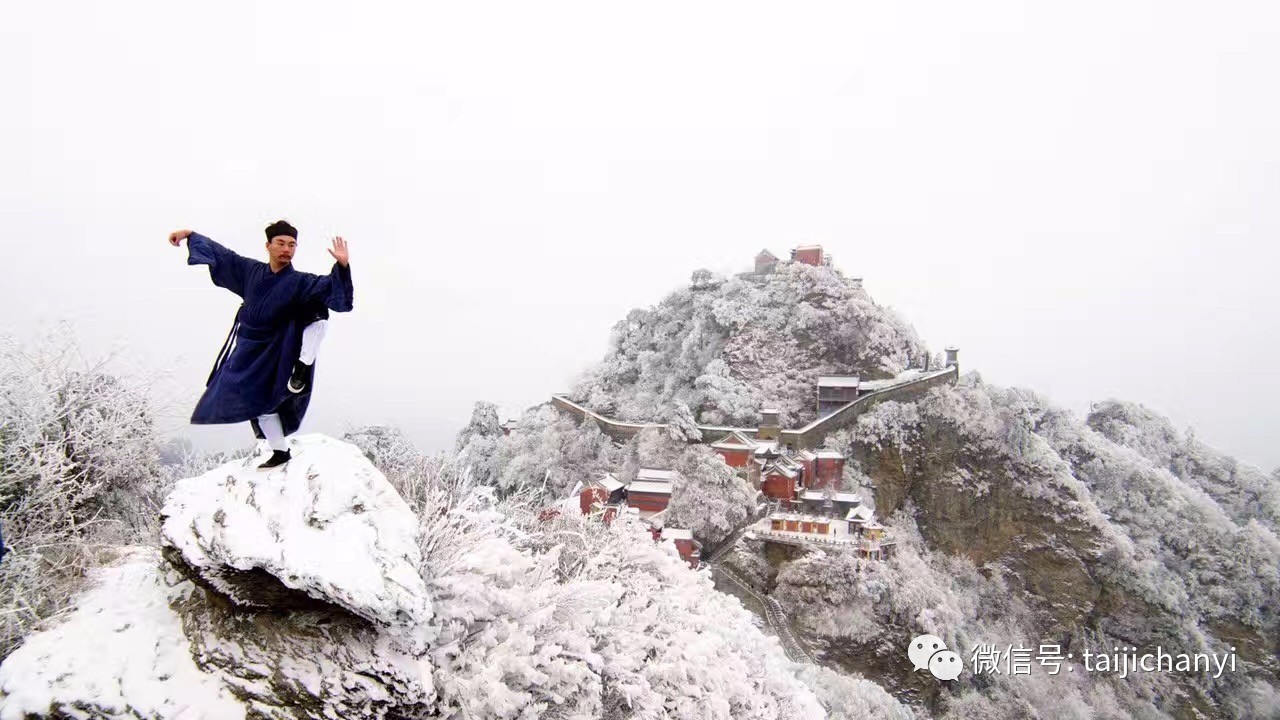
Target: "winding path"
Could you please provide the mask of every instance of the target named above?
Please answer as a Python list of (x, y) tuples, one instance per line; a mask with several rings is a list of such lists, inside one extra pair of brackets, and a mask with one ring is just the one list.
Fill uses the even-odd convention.
[(793, 635), (788, 619), (780, 604), (773, 598), (759, 593), (729, 568), (716, 564), (712, 569), (719, 572), (759, 602), (765, 610), (765, 619), (779, 639), (786, 654), (791, 661), (813, 664), (814, 660)]
[(765, 619), (781, 643), (785, 653), (791, 661), (813, 664), (814, 660), (794, 636), (790, 623), (781, 605), (772, 597), (760, 594), (731, 569), (719, 563), (720, 559), (729, 552), (760, 517), (760, 513), (745, 523), (726, 539), (704, 563), (715, 573), (719, 573), (760, 603), (765, 613)]

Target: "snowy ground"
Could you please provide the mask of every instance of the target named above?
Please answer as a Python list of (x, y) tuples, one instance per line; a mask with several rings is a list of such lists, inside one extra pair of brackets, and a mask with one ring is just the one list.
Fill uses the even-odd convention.
[(171, 594), (194, 591), (193, 584), (180, 580), (171, 588), (159, 569), (159, 552), (150, 548), (134, 550), (118, 565), (96, 571), (94, 587), (83, 595), (67, 619), (48, 631), (33, 635), (0, 666), (0, 720), (21, 720), (30, 716), (42, 716), (53, 707), (77, 706), (86, 710), (84, 717), (120, 717), (235, 720), (246, 717), (244, 708), (228, 691), (218, 676), (201, 672), (192, 659), (190, 644), (183, 632), (179, 617), (169, 606)]

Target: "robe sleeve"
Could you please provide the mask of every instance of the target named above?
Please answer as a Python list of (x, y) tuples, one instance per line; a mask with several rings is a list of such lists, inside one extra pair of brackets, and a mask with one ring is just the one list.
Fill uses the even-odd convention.
[(227, 289), (243, 298), (245, 282), (249, 271), (257, 261), (243, 257), (219, 244), (207, 237), (193, 232), (187, 239), (189, 254), (188, 265), (208, 265), (211, 279), (214, 284)]
[(322, 305), (336, 312), (347, 312), (353, 310), (353, 287), (350, 267), (335, 262), (329, 276), (311, 276), (310, 281), (303, 289), (302, 305), (317, 304)]

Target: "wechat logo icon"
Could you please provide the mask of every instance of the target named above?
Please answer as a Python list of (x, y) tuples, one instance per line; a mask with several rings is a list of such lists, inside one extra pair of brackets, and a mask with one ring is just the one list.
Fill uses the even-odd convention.
[(963, 665), (957, 653), (948, 650), (943, 642), (939, 637), (932, 635), (921, 635), (912, 640), (907, 653), (915, 671), (927, 669), (939, 680), (953, 680), (957, 678), (963, 669)]

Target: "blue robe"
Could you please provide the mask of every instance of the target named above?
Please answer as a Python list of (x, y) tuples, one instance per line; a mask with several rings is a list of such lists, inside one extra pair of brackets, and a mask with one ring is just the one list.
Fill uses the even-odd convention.
[(300, 354), (302, 331), (314, 318), (327, 315), (327, 308), (342, 313), (353, 309), (353, 290), (350, 268), (335, 263), (329, 275), (321, 276), (294, 270), (291, 264), (274, 273), (267, 263), (246, 258), (195, 232), (188, 237), (189, 265), (208, 265), (211, 281), (244, 299), (192, 416), (192, 424), (223, 424), (250, 421), (258, 438), (263, 436), (256, 417), (278, 412), (285, 434), (296, 432), (308, 407), (313, 381), (302, 394), (288, 392), (287, 381)]

